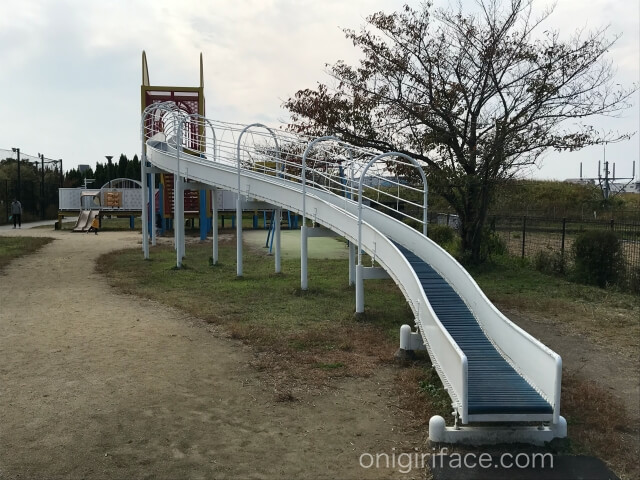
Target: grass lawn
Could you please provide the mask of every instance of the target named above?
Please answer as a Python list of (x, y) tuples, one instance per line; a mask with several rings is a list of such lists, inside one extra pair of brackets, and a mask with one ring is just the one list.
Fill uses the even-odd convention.
[(54, 240), (51, 238), (18, 237), (6, 237), (0, 236), (0, 272), (14, 259), (32, 253)]
[(98, 264), (99, 271), (107, 274), (113, 284), (124, 291), (162, 302), (181, 309), (209, 323), (223, 325), (233, 337), (249, 342), (259, 350), (268, 350), (293, 365), (320, 378), (369, 373), (378, 361), (391, 361), (397, 343), (399, 328), (403, 323), (412, 323), (412, 313), (395, 284), (389, 280), (368, 281), (366, 292), (367, 310), (362, 318), (354, 317), (355, 291), (348, 284), (348, 264), (344, 260), (326, 259), (309, 262), (309, 291), (300, 291), (300, 261), (294, 258), (282, 258), (282, 274), (274, 274), (274, 259), (259, 250), (244, 249), (244, 277), (236, 278), (235, 240), (219, 245), (219, 265), (210, 267), (211, 243), (188, 245), (183, 269), (175, 270), (175, 252), (172, 247), (154, 247), (149, 261), (142, 261), (139, 250), (126, 250), (102, 257)]
[(531, 313), (552, 318), (569, 332), (583, 334), (599, 343), (604, 343), (630, 357), (636, 358), (638, 354), (638, 340), (640, 336), (640, 297), (631, 293), (625, 293), (612, 288), (607, 290), (592, 286), (577, 284), (561, 278), (540, 273), (518, 258), (498, 256), (492, 262), (469, 270), (471, 274), (489, 298), (500, 308), (515, 308), (524, 314)]
[[(116, 252), (100, 258), (97, 268), (120, 290), (176, 307), (208, 323), (221, 325), (228, 334), (251, 345), (258, 357), (254, 365), (280, 378), (292, 388), (285, 398), (295, 397), (294, 385), (323, 385), (333, 377), (369, 375), (382, 363), (389, 363), (397, 347), (400, 324), (413, 324), (413, 316), (398, 288), (391, 280), (367, 281), (365, 289), (366, 313), (359, 318), (354, 315), (355, 292), (348, 284), (348, 268), (346, 260), (309, 260), (309, 291), (300, 291), (300, 267), (298, 259), (282, 258), (282, 274), (274, 274), (273, 258), (258, 250), (245, 249), (243, 278), (236, 278), (235, 239), (220, 244), (220, 265), (210, 267), (211, 243), (188, 245), (183, 269), (175, 270), (175, 253), (172, 247), (154, 247), (149, 261), (144, 261), (138, 248)], [(615, 322), (620, 334), (606, 335), (606, 341), (620, 349), (637, 350), (640, 301), (636, 296), (575, 284), (540, 273), (513, 259), (499, 258), (491, 264), (472, 269), (471, 273), (490, 298), (501, 307), (514, 308), (556, 318), (573, 329), (598, 337), (611, 332), (611, 322)], [(594, 454), (610, 462), (614, 470), (625, 477), (637, 467), (633, 453), (638, 445), (625, 445), (618, 429), (624, 424), (624, 408), (604, 389), (590, 382), (567, 378), (563, 390), (563, 416), (580, 419), (580, 428), (571, 428), (568, 452)], [(414, 424), (426, 426), (431, 415), (439, 414), (451, 421), (449, 399), (427, 359), (423, 358), (409, 368), (398, 370), (397, 385), (399, 399)], [(597, 321), (585, 324), (585, 308), (596, 313)], [(608, 424), (606, 435), (602, 435), (603, 423)]]

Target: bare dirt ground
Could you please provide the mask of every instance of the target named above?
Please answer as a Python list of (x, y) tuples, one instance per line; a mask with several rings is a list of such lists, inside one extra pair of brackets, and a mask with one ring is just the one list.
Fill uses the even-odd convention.
[[(362, 469), (358, 461), (361, 454), (425, 451), (426, 429), (409, 424), (394, 390), (395, 367), (383, 366), (371, 377), (336, 379), (326, 389), (296, 389), (296, 401), (283, 401), (270, 374), (255, 369), (255, 352), (213, 326), (157, 303), (116, 293), (94, 269), (94, 262), (101, 253), (139, 245), (140, 233), (102, 232), (97, 236), (65, 231), (23, 230), (0, 231), (0, 235), (49, 236), (56, 240), (35, 254), (14, 261), (0, 278), (0, 479), (157, 478), (161, 479), (292, 478), (310, 479), (429, 478), (423, 470), (404, 475), (396, 469)], [(636, 429), (638, 422), (638, 358), (627, 358), (574, 332), (564, 332), (548, 318), (525, 318), (516, 311), (504, 311), (511, 318), (563, 356), (565, 375), (574, 374), (607, 388), (628, 407), (627, 416)], [(628, 441), (637, 442), (632, 432)]]
[(626, 415), (630, 423), (637, 429), (640, 425), (640, 364), (637, 347), (631, 352), (626, 349), (613, 349), (608, 345), (596, 343), (585, 335), (575, 331), (570, 332), (550, 319), (539, 316), (524, 315), (515, 309), (504, 309), (503, 312), (513, 321), (529, 333), (540, 340), (553, 350), (561, 355), (563, 363), (563, 376), (575, 375), (582, 379), (595, 382), (621, 401), (627, 408)]
[(404, 436), (393, 390), (394, 367), (385, 367), (369, 378), (335, 380), (332, 388), (302, 396), (295, 402), (281, 402), (267, 376), (251, 367), (252, 350), (183, 313), (149, 301), (116, 293), (94, 269), (94, 260), (102, 253), (139, 244), (140, 234), (125, 232), (103, 232), (98, 235), (23, 229), (0, 234), (55, 237), (55, 241), (33, 255), (13, 261), (0, 278), (0, 479), (160, 478), (164, 479), (287, 478), (388, 478), (395, 474), (404, 478), (422, 477), (423, 471), (406, 476), (386, 469), (362, 469), (358, 460), (362, 453), (391, 452), (420, 446), (424, 432)]

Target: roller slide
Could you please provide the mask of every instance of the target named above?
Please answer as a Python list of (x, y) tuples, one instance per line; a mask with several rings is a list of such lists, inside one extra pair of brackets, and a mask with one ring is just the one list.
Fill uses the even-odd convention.
[[(419, 332), (437, 371), (451, 397), (454, 410), (463, 424), (471, 422), (511, 422), (540, 421), (557, 423), (559, 419), (561, 368), (562, 364), (559, 356), (503, 316), (486, 297), (464, 268), (443, 249), (413, 228), (381, 212), (365, 206), (362, 213), (361, 241), (363, 249), (385, 269), (398, 285), (412, 309)], [(195, 182), (238, 193), (238, 171), (236, 165), (180, 153), (178, 163), (176, 150), (165, 142), (151, 139), (147, 144), (147, 160), (160, 170), (188, 177), (190, 182)], [(324, 190), (307, 186), (305, 202), (308, 217), (355, 243), (358, 239), (358, 203)], [(302, 183), (243, 169), (240, 173), (240, 193), (301, 214), (303, 206)]]

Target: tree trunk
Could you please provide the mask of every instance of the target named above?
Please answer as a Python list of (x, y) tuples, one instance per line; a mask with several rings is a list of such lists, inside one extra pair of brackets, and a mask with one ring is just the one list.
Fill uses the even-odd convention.
[(486, 258), (488, 253), (485, 244), (485, 226), (487, 215), (487, 208), (489, 203), (491, 191), (487, 184), (476, 177), (472, 177), (467, 180), (467, 185), (463, 192), (464, 199), (461, 203), (462, 211), (458, 211), (461, 223), (462, 253), (464, 260), (472, 263), (482, 263)]

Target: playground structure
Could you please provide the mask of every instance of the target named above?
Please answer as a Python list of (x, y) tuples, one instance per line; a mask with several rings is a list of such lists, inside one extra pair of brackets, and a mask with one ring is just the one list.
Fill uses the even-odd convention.
[(99, 192), (82, 192), (80, 198), (80, 210), (77, 221), (73, 229), (74, 232), (86, 232), (92, 224), (93, 221), (97, 216), (100, 220), (100, 197)]
[[(98, 189), (78, 188), (59, 188), (58, 225), (65, 216), (78, 215), (78, 221), (73, 230), (81, 231), (77, 226), (84, 225), (90, 215), (89, 210), (98, 210), (101, 218), (105, 216), (130, 219), (130, 227), (134, 229), (134, 218), (143, 216), (143, 204), (142, 187), (145, 180), (157, 186), (145, 196), (145, 206), (149, 223), (153, 223), (161, 234), (173, 229), (175, 221), (174, 210), (176, 182), (172, 173), (161, 172), (158, 180), (150, 169), (148, 178), (143, 178), (143, 182), (125, 178), (111, 180)], [(183, 188), (181, 192), (183, 197), (183, 208), (180, 221), (199, 219), (200, 239), (205, 240), (214, 222), (212, 204), (217, 204), (217, 214), (222, 214), (223, 227), (226, 213), (233, 229), (236, 222), (236, 196), (231, 192), (220, 190), (216, 192), (216, 198), (212, 198), (212, 191), (205, 189), (189, 189)], [(176, 105), (188, 115), (200, 116), (204, 111), (204, 102), (202, 64), (202, 56), (200, 60), (200, 85), (196, 87), (182, 87), (150, 86), (146, 57), (143, 51), (143, 83), (141, 89), (142, 108), (160, 102), (169, 102)], [(261, 216), (263, 228), (269, 229), (268, 238), (272, 238), (271, 233), (275, 227), (272, 205), (251, 199), (243, 199), (242, 211), (253, 211), (253, 226), (258, 229)], [(290, 228), (297, 228), (297, 216), (287, 212), (286, 225)], [(162, 129), (162, 117), (148, 119), (150, 125), (157, 129)], [(83, 204), (85, 196), (97, 199), (98, 203), (89, 209)], [(188, 134), (194, 138), (203, 133), (202, 127), (193, 124), (194, 131)], [(198, 151), (199, 146), (192, 142), (190, 152)]]
[[(130, 227), (134, 229), (134, 219), (142, 216), (142, 185), (140, 181), (124, 178), (118, 178), (105, 183), (100, 189), (72, 188), (59, 188), (59, 203), (58, 220), (61, 221), (66, 216), (78, 216), (78, 221), (74, 227), (74, 231), (83, 231), (77, 229), (79, 225), (84, 225), (88, 218), (91, 211), (99, 211), (101, 218), (105, 216), (130, 219)], [(161, 233), (173, 227), (173, 196), (172, 189), (168, 189), (161, 183), (159, 188), (154, 189), (155, 208), (162, 220), (161, 224), (157, 225)], [(243, 209), (254, 211), (254, 228), (258, 228), (258, 218), (261, 211), (265, 228), (269, 223), (268, 213), (271, 206), (262, 202), (251, 201), (243, 204)], [(218, 191), (216, 200), (221, 213), (235, 214), (235, 198), (232, 192)], [(185, 191), (185, 206), (190, 205), (191, 210), (185, 209), (187, 218), (200, 218), (199, 192)], [(207, 234), (212, 228), (211, 203), (210, 192), (206, 198), (204, 222), (200, 239), (205, 240)], [(228, 215), (231, 220), (231, 225), (235, 227), (235, 216)], [(293, 218), (289, 224), (295, 228), (296, 222)], [(147, 209), (150, 204), (147, 200)], [(91, 223), (92, 218), (87, 221)], [(195, 206), (193, 201), (195, 197)]]
[(140, 217), (142, 208), (142, 186), (139, 181), (122, 178), (118, 178), (108, 182), (98, 189), (74, 188), (59, 188), (59, 204), (58, 219), (59, 225), (65, 216), (78, 215), (78, 220), (73, 231), (83, 231), (82, 225), (88, 221), (85, 230), (89, 227), (93, 218), (92, 212), (99, 212), (100, 219), (106, 215), (130, 219), (131, 229), (135, 217)]
[[(150, 208), (143, 208), (143, 258), (149, 258), (156, 234), (151, 221), (157, 214), (150, 185), (154, 185), (154, 176), (159, 174), (173, 182), (174, 242), (178, 269), (185, 256), (184, 218), (187, 207), (184, 191), (199, 191), (201, 216), (210, 197), (213, 219), (218, 217), (220, 192), (233, 192), (238, 220), (254, 201), (273, 212), (272, 239), (276, 272), (280, 272), (280, 220), (284, 209), (301, 216), (301, 290), (307, 290), (307, 240), (311, 236), (340, 235), (349, 241), (349, 285), (355, 285), (355, 312), (362, 313), (365, 308), (365, 279), (391, 277), (401, 290), (414, 315), (415, 327), (404, 325), (401, 329), (401, 351), (426, 349), (450, 397), (455, 425), (447, 428), (442, 417), (432, 417), (428, 432), (432, 441), (479, 443), (514, 442), (541, 443), (566, 435), (566, 422), (560, 415), (560, 398), (562, 362), (558, 355), (510, 321), (492, 305), (462, 265), (427, 237), (427, 180), (421, 166), (409, 156), (396, 152), (378, 154), (349, 145), (335, 137), (305, 138), (269, 128), (264, 124), (239, 125), (206, 118), (202, 112), (194, 113), (167, 94), (172, 88), (163, 86), (166, 97), (144, 102), (140, 127), (142, 154), (142, 189)], [(242, 222), (236, 221), (238, 277), (243, 276)], [(212, 223), (212, 263), (218, 262), (218, 224)], [(146, 58), (143, 54), (143, 97), (149, 88)]]

